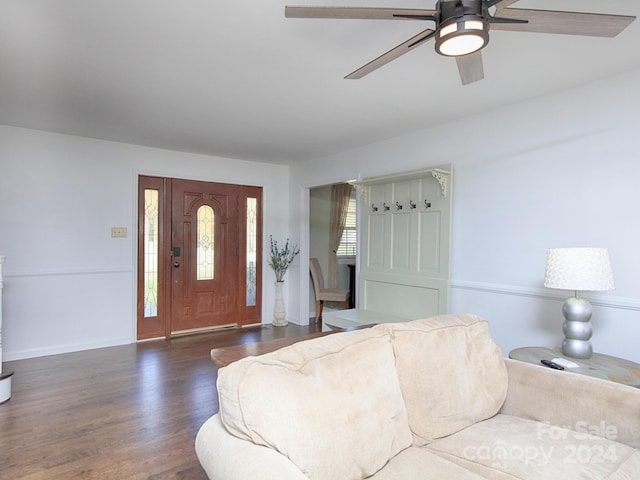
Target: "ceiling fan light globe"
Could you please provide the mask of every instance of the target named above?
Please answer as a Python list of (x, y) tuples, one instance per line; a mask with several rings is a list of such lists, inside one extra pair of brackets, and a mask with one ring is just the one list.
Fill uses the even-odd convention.
[(488, 28), (488, 24), (483, 18), (473, 17), (470, 19), (460, 19), (444, 25), (440, 27), (436, 36), (435, 48), (437, 53), (446, 56), (461, 56), (469, 54), (482, 49), (489, 42)]
[(445, 37), (456, 32), (457, 30), (457, 23), (454, 22), (447, 25), (442, 26), (439, 31), (438, 36), (441, 37)]
[(461, 56), (469, 54), (479, 50), (486, 44), (484, 40), (480, 35), (467, 34), (465, 35), (460, 35), (444, 40), (440, 46), (440, 50), (438, 53), (447, 56)]
[(467, 20), (465, 21), (464, 22), (464, 29), (468, 31), (471, 30), (476, 30), (483, 31), (484, 29), (484, 25), (483, 21), (479, 20)]

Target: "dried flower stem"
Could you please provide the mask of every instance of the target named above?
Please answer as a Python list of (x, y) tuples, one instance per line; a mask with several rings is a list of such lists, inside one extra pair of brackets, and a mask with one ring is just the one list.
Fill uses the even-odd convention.
[(272, 236), (270, 236), (270, 247), (271, 251), (268, 263), (271, 268), (273, 269), (276, 276), (276, 281), (283, 282), (285, 273), (295, 257), (300, 251), (297, 245), (291, 248), (289, 246), (289, 239), (287, 238), (284, 249), (279, 251), (277, 241), (273, 240)]

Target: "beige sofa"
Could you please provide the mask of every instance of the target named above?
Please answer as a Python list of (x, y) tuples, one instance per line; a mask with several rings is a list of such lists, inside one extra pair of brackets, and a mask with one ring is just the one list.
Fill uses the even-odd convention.
[(220, 411), (201, 427), (195, 443), (199, 459), (211, 480), (346, 480), (370, 478), (375, 480), (560, 479), (640, 479), (640, 390), (624, 385), (506, 359), (488, 334), (488, 323), (475, 315), (447, 315), (405, 323), (382, 325), (305, 341), (263, 356), (245, 358), (220, 370), (218, 381)]

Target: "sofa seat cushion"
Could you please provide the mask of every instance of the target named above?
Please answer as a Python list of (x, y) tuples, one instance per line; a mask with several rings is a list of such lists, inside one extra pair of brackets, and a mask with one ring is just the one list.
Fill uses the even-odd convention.
[(418, 447), (411, 447), (404, 450), (388, 462), (383, 469), (367, 480), (479, 480), (484, 480), (484, 477), (470, 471), (424, 448)]
[(502, 352), (489, 335), (487, 322), (476, 315), (457, 314), (437, 316), (405, 323), (379, 325), (374, 328), (389, 331), (392, 335), (397, 361), (397, 370), (408, 413), (410, 427), (414, 435), (414, 446), (425, 445), (434, 439), (449, 435), (477, 422), (491, 417), (497, 413), (505, 400), (508, 384), (506, 368)]
[(425, 448), (482, 476), (496, 480), (531, 479), (535, 480), (556, 478), (577, 480), (581, 479), (622, 480), (637, 479), (640, 471), (640, 451), (612, 439), (594, 436), (584, 432), (589, 430), (576, 431), (522, 418), (499, 414), (492, 418), (473, 425), (453, 435), (434, 441)]
[(221, 419), (228, 431), (234, 435), (274, 449), (286, 456), (311, 480), (361, 479), (376, 473), (387, 461), (412, 443), (407, 415), (395, 368), (395, 359), (390, 336), (384, 332), (368, 329), (332, 335), (299, 343), (267, 355), (245, 358), (219, 370), (218, 385)]

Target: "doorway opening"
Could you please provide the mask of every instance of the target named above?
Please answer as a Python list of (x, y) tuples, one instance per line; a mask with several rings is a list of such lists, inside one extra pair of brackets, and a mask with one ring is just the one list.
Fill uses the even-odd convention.
[[(349, 308), (354, 308), (356, 304), (357, 287), (356, 282), (356, 266), (358, 242), (357, 221), (357, 199), (356, 192), (351, 183), (345, 182), (329, 185), (314, 187), (309, 190), (309, 257), (317, 259), (321, 271), (323, 272), (325, 287), (337, 289), (346, 289), (350, 290), (349, 301)], [(313, 281), (309, 281), (309, 306), (311, 319), (315, 316), (316, 301)], [(344, 305), (340, 302), (325, 302), (326, 311), (343, 309)]]

